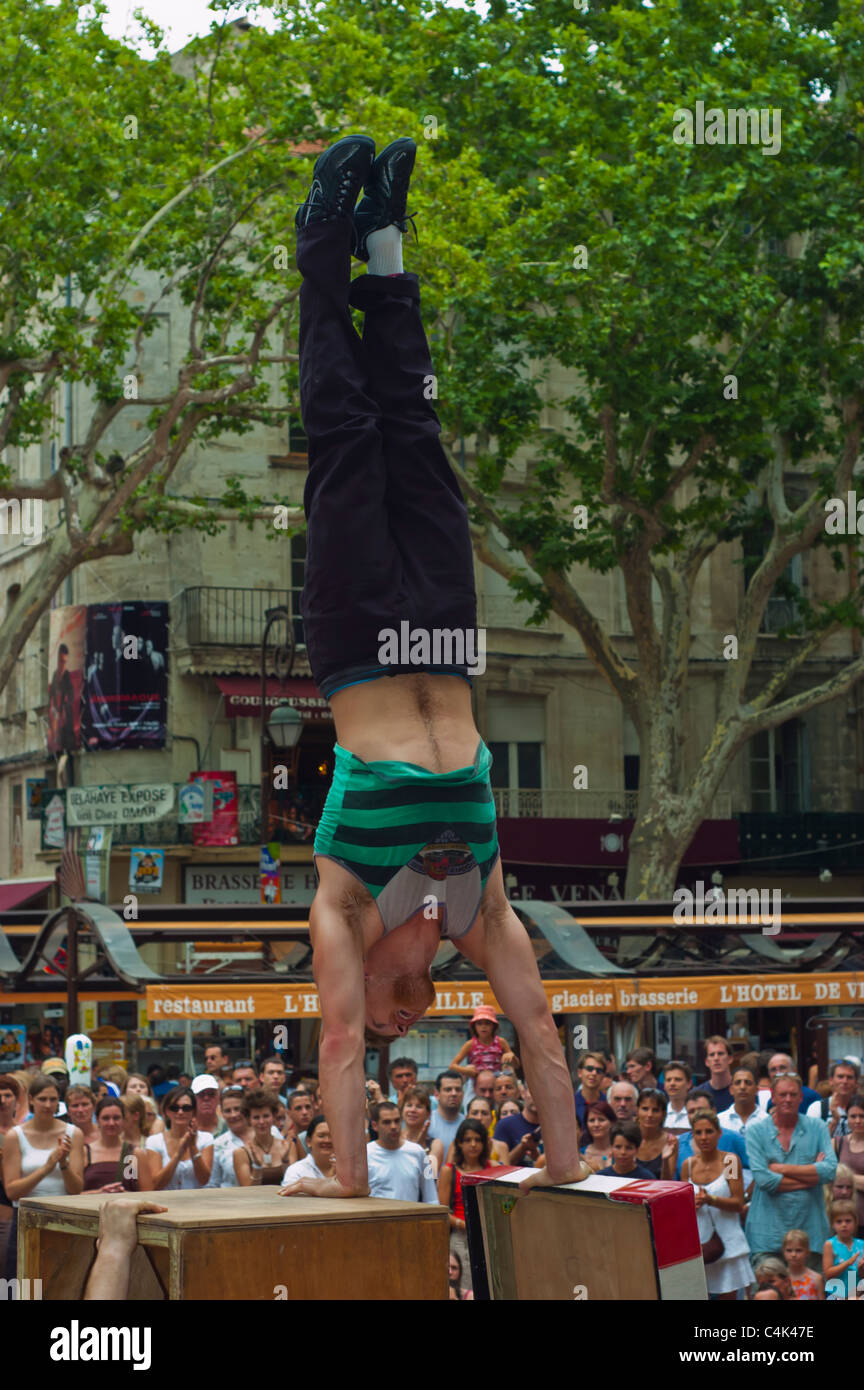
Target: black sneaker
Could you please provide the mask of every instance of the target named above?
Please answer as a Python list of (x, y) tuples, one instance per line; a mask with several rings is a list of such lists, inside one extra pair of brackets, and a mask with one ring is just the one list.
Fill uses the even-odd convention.
[(353, 135), (341, 138), (317, 157), (313, 170), (313, 178), (307, 198), (297, 211), (294, 226), (299, 229), (309, 224), (341, 218), (351, 219), (358, 194), (372, 167), (375, 154), (375, 144), (373, 138), (363, 135)]
[(387, 146), (374, 160), (364, 186), (364, 196), (354, 211), (355, 243), (354, 256), (364, 262), (370, 260), (366, 242), (371, 233), (391, 225), (397, 226), (402, 233), (406, 232), (409, 222), (417, 235), (412, 215), (406, 213), (408, 188), (416, 157), (417, 145), (410, 137), (401, 137)]

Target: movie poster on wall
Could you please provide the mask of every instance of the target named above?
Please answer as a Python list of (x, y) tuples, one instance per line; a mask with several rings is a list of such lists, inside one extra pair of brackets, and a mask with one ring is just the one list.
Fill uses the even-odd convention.
[(167, 602), (134, 602), (88, 605), (86, 627), (86, 659), (82, 719), (82, 745), (87, 750), (164, 748), (166, 739), (167, 710), (168, 608)]
[(47, 751), (54, 755), (73, 752), (81, 748), (81, 707), (85, 660), (86, 607), (82, 604), (53, 608), (50, 612), (49, 635), (49, 670)]

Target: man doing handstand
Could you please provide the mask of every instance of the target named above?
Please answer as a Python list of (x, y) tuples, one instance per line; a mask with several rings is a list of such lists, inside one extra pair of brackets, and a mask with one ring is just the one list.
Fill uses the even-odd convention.
[[(303, 277), (300, 296), (300, 401), (310, 460), (304, 498), (307, 521), (307, 556), (302, 608), (307, 649), (315, 683), (330, 702), (337, 735), (334, 776), (314, 842), (318, 888), (309, 914), (314, 968), (323, 1016), (318, 1069), (335, 1152), (337, 1178), (303, 1180), (285, 1191), (337, 1197), (367, 1194), (364, 1065), (367, 1042), (391, 1042), (404, 1035), (435, 1001), (430, 966), (445, 936), (487, 977), (500, 1007), (519, 1032), (524, 1067), (541, 1119), (547, 1162), (526, 1184), (553, 1185), (586, 1178), (591, 1171), (580, 1161), (572, 1086), (528, 936), (505, 896), (490, 779), (491, 755), (473, 723), (469, 666), (453, 663), (383, 664), (382, 637), (388, 631), (464, 634), (476, 633), (476, 594), (468, 518), (461, 492), (439, 441), (440, 424), (429, 398), (433, 367), (420, 313), (418, 276), (402, 271), (401, 243), (416, 145), (407, 137), (394, 141), (376, 158), (373, 140), (361, 135), (342, 138), (317, 158), (309, 195), (297, 214), (297, 263)], [(351, 281), (351, 255), (368, 262), (368, 273)], [(365, 311), (362, 340), (353, 326), (350, 305)]]

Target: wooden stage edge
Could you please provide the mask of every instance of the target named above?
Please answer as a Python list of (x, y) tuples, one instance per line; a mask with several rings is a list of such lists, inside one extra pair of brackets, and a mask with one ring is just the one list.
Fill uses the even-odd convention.
[[(129, 1301), (192, 1300), (224, 1301), (333, 1300), (435, 1300), (448, 1298), (449, 1212), (441, 1206), (372, 1198), (324, 1199), (280, 1196), (271, 1189), (259, 1187), (244, 1189), (209, 1189), (141, 1194), (168, 1208), (165, 1212), (138, 1216), (139, 1243), (131, 1263)], [(105, 1194), (75, 1196), (22, 1199), (19, 1208), (18, 1279), (42, 1279), (42, 1300), (80, 1301), (95, 1257), (100, 1207)]]

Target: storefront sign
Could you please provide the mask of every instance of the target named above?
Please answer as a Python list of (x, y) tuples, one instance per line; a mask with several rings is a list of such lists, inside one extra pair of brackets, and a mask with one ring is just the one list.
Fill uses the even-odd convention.
[[(864, 973), (846, 974), (718, 977), (543, 981), (543, 987), (552, 1013), (622, 1013), (661, 1012), (729, 1007), (773, 1007), (864, 1002)], [(147, 1018), (154, 1020), (320, 1017), (319, 997), (313, 984), (271, 984), (234, 985), (147, 986)], [(488, 984), (484, 981), (459, 986), (443, 984), (436, 986), (436, 1000), (427, 1017), (468, 1015), (481, 1004), (501, 1010)]]
[(66, 795), (66, 810), (67, 822), (69, 826), (102, 825), (116, 825), (132, 822), (154, 821), (168, 814), (174, 807), (174, 788), (172, 783), (160, 784), (147, 784), (68, 787)]
[[(261, 903), (261, 882), (259, 866), (254, 864), (220, 863), (192, 864), (184, 867), (184, 903), (189, 904), (226, 904)], [(314, 867), (310, 864), (282, 864), (280, 876), (281, 905), (309, 907), (317, 889)]]

